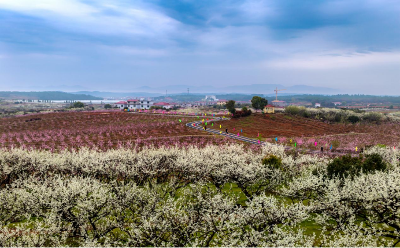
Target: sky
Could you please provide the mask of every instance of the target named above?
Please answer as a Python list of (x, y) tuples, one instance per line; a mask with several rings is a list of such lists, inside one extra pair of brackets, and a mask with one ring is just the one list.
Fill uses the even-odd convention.
[(400, 95), (400, 0), (392, 0), (145, 0), (0, 0), (0, 90), (90, 90), (122, 92), (145, 86), (162, 88), (168, 85), (177, 85), (225, 87), (232, 85), (243, 85), (258, 84), (307, 85), (340, 89), (347, 93), (383, 95)]

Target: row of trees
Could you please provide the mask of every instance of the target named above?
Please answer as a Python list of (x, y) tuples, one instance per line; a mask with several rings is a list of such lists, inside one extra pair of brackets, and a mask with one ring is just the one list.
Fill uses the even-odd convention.
[(349, 161), (352, 157), (335, 159), (298, 154), (294, 155), (286, 154), (283, 147), (273, 146), (264, 146), (261, 151), (253, 151), (239, 145), (211, 146), (199, 149), (194, 147), (178, 148), (146, 148), (139, 152), (124, 149), (101, 152), (84, 149), (78, 152), (51, 153), (42, 151), (0, 150), (0, 246), (239, 246), (395, 246), (400, 240), (400, 179), (399, 152), (393, 149), (371, 148), (353, 166)]
[[(264, 98), (258, 96), (254, 96), (251, 101), (251, 105), (256, 111), (260, 109), (264, 109), (264, 108), (268, 103), (268, 101)], [(235, 114), (236, 111), (235, 106), (235, 102), (234, 100), (230, 100), (226, 103), (226, 107), (230, 113)], [(243, 112), (247, 111), (247, 107), (244, 111), (244, 109), (242, 109)]]

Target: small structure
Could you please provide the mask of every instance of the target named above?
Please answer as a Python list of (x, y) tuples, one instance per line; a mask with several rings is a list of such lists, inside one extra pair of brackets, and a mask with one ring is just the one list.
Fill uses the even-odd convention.
[(335, 106), (342, 105), (342, 103), (340, 102), (333, 102), (333, 103)]
[(315, 107), (317, 108), (322, 106), (321, 105), (320, 103), (315, 103)]
[(159, 103), (154, 103), (153, 107), (154, 106), (156, 106), (161, 107), (166, 109), (170, 109), (174, 106), (172, 104), (165, 102), (157, 102)]
[(218, 100), (215, 95), (206, 95), (204, 100), (207, 101), (217, 101)]
[(273, 105), (266, 105), (263, 110), (264, 113), (274, 113), (275, 111), (275, 106)]
[(285, 101), (275, 100), (273, 102), (272, 100), (272, 105), (274, 105), (276, 107), (285, 107), (287, 105)]
[(125, 108), (126, 106), (127, 108), (127, 102), (125, 101), (120, 101), (116, 103), (115, 102), (114, 106), (120, 108), (121, 110)]
[(224, 99), (219, 100), (217, 101), (217, 105), (221, 106), (226, 105), (226, 104), (228, 101)]

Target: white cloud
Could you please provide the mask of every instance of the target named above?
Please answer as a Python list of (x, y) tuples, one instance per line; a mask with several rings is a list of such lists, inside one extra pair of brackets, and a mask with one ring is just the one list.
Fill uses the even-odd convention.
[(332, 52), (321, 54), (299, 54), (289, 58), (274, 60), (263, 62), (263, 65), (267, 67), (280, 68), (303, 69), (324, 69), (347, 68), (362, 67), (366, 66), (375, 65), (399, 63), (400, 59), (400, 52), (382, 52), (360, 53), (347, 53), (335, 51), (330, 51)]
[(89, 5), (81, 3), (76, 0), (13, 0), (0, 0), (0, 8), (15, 11), (33, 14), (34, 15), (45, 15), (46, 13), (50, 13), (67, 17), (83, 17), (95, 13), (97, 10)]
[[(165, 35), (176, 30), (176, 28), (180, 23), (164, 14), (151, 8), (151, 7), (135, 2), (136, 5), (125, 6), (122, 2), (116, 1), (103, 0), (97, 1), (95, 5), (89, 5), (76, 0), (0, 0), (0, 9), (5, 9), (18, 12), (37, 17), (47, 20), (50, 24), (65, 28), (71, 31), (117, 35), (127, 35), (154, 36)], [(106, 13), (111, 11), (113, 14)]]

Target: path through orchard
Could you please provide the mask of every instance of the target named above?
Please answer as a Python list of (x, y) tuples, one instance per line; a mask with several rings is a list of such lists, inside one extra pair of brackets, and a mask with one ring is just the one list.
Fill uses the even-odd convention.
[[(200, 120), (196, 121), (189, 122), (185, 124), (187, 127), (206, 132), (211, 134), (218, 135), (237, 140), (256, 145), (263, 145), (267, 144), (274, 145), (273, 143), (262, 141), (256, 138), (249, 138), (244, 136), (239, 133), (233, 133), (227, 132), (221, 128), (220, 130), (211, 128), (205, 128), (200, 125), (204, 123), (204, 120)], [(320, 154), (339, 155), (348, 154), (345, 152), (336, 152), (326, 151), (322, 152), (319, 150), (305, 149), (301, 149), (297, 148), (296, 150), (304, 153), (313, 154)], [(222, 121), (229, 121), (231, 118), (221, 117), (214, 117), (207, 120), (207, 123)], [(195, 116), (175, 114), (171, 116), (178, 117), (197, 117)], [(295, 148), (292, 146), (284, 146), (285, 151), (292, 150)], [(141, 113), (144, 114), (159, 115), (161, 114), (155, 113)], [(141, 114), (136, 112), (132, 113)], [(200, 117), (205, 117), (204, 115)], [(350, 153), (353, 154), (355, 153)]]
[[(275, 144), (269, 142), (261, 141), (259, 139), (244, 137), (246, 136), (241, 136), (239, 132), (238, 134), (232, 133), (226, 132), (226, 131), (209, 128), (204, 128), (200, 125), (204, 122), (202, 121), (196, 121), (187, 123), (186, 124), (187, 127), (192, 128), (210, 133), (217, 135), (219, 135), (238, 140), (249, 143), (257, 145), (262, 145), (269, 144), (273, 145)], [(311, 154), (319, 154), (322, 152), (318, 150), (305, 149), (301, 149), (300, 151)], [(217, 117), (209, 120), (207, 121), (210, 122), (223, 121), (230, 120), (230, 118)], [(334, 152), (324, 152), (326, 155), (326, 153), (334, 155), (340, 155), (344, 153)], [(294, 148), (291, 146), (284, 146), (285, 151), (286, 150), (291, 150)]]

